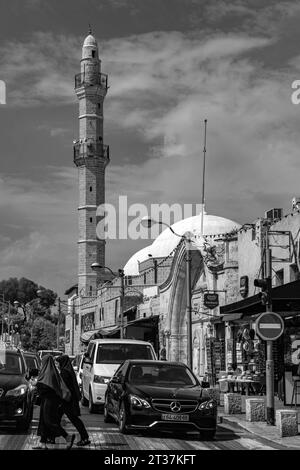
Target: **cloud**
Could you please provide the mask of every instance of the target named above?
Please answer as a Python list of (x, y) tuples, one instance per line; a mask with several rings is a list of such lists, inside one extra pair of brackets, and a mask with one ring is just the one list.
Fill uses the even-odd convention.
[[(182, 33), (173, 31), (151, 33), (102, 41), (100, 47), (103, 71), (109, 74), (109, 90), (105, 105), (105, 124), (107, 133), (114, 132), (111, 144), (112, 158), (107, 170), (106, 201), (117, 204), (119, 193), (128, 195), (129, 203), (186, 202), (200, 203), (201, 197), (203, 133), (203, 120), (208, 119), (206, 199), (208, 212), (245, 223), (263, 214), (273, 201), (274, 206), (287, 205), (298, 190), (297, 164), (300, 141), (299, 132), (299, 110), (290, 103), (291, 83), (296, 77), (296, 63), (291, 60), (279, 69), (266, 68), (260, 57), (276, 45), (276, 37), (249, 33)], [(27, 247), (22, 259), (22, 270), (41, 276), (48, 276), (51, 282), (67, 285), (70, 274), (76, 273), (77, 205), (77, 182), (75, 169), (50, 167), (51, 178), (48, 182), (14, 178), (3, 179), (0, 183), (0, 213), (14, 214), (6, 223), (23, 223), (25, 232), (12, 241), (12, 250), (3, 245), (3, 254), (6, 264), (1, 269), (7, 273), (16, 268), (14, 254)], [(2, 48), (2, 68), (10, 86), (11, 106), (61, 105), (75, 102), (72, 75), (78, 72), (81, 46), (78, 38), (38, 33), (27, 43), (8, 42)], [(113, 266), (119, 267), (141, 243), (115, 242), (116, 250), (110, 250), (108, 258)], [(133, 145), (133, 151), (124, 146), (117, 152), (113, 152), (122, 132), (131, 133), (143, 141), (146, 150), (140, 153)], [(47, 128), (54, 133), (63, 135), (63, 128)], [(47, 270), (43, 272), (42, 265), (47, 265)]]

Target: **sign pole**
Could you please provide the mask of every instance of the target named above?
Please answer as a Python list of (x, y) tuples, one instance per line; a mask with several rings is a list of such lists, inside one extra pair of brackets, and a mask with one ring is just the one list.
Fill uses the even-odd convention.
[[(267, 340), (267, 349), (266, 372), (266, 417), (268, 425), (275, 425), (274, 400), (274, 373), (273, 350), (273, 345), (272, 340)], [(272, 312), (272, 300), (271, 296), (272, 284), (272, 252), (269, 247), (268, 232), (268, 225), (267, 227), (265, 237), (266, 237), (265, 242), (266, 275), (268, 296), (267, 301), (266, 308), (266, 312)]]

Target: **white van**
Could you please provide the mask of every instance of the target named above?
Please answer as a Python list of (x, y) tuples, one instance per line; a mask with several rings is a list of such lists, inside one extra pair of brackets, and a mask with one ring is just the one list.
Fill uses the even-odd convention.
[(89, 409), (90, 413), (94, 413), (98, 409), (103, 409), (104, 403), (104, 399), (107, 385), (119, 365), (127, 359), (134, 359), (157, 360), (153, 346), (149, 342), (127, 339), (99, 339), (95, 340), (91, 340), (85, 353), (82, 368), (82, 405), (85, 406), (89, 405)]

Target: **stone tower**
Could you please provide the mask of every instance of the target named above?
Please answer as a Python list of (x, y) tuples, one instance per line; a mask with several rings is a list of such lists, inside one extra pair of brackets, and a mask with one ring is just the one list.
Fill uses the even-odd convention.
[(101, 73), (101, 62), (99, 58), (98, 45), (96, 40), (90, 31), (82, 47), (81, 72), (75, 76), (75, 91), (79, 101), (79, 140), (74, 143), (74, 162), (78, 169), (79, 177), (79, 200), (78, 215), (79, 229), (78, 252), (78, 294), (84, 296), (96, 295), (96, 286), (100, 280), (100, 272), (94, 272), (91, 268), (91, 263), (105, 264), (105, 240), (101, 240), (97, 237), (96, 230), (99, 219), (96, 215), (97, 207), (105, 202), (105, 169), (109, 161), (109, 147), (103, 144), (103, 105), (107, 90), (107, 75)]

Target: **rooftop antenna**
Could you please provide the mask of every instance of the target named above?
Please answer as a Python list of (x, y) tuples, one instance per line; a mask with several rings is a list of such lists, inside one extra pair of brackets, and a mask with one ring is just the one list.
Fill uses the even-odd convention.
[(204, 122), (204, 139), (203, 158), (203, 172), (202, 191), (202, 202), (201, 200), (202, 207), (201, 226), (201, 236), (203, 236), (203, 226), (204, 218), (205, 198), (205, 173), (206, 153), (206, 144), (207, 124), (207, 119), (205, 119)]

